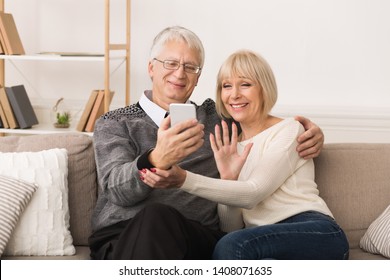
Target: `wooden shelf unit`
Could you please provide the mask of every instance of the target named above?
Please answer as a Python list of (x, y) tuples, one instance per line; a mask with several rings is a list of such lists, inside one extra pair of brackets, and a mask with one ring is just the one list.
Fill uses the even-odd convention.
[[(110, 8), (111, 0), (105, 0), (105, 40), (104, 56), (64, 56), (48, 54), (37, 54), (15, 55), (0, 55), (0, 86), (5, 87), (5, 60), (24, 60), (47, 61), (100, 61), (104, 62), (104, 88), (105, 92), (104, 109), (105, 112), (109, 111), (110, 81), (110, 60), (125, 59), (125, 106), (130, 105), (130, 48), (131, 0), (116, 0), (118, 1), (126, 1), (126, 38), (124, 44), (112, 44), (110, 40)], [(34, 131), (41, 133), (47, 131), (47, 133), (57, 133), (59, 130), (52, 130), (48, 127), (44, 129), (39, 128), (24, 130), (26, 134), (34, 134)], [(0, 133), (11, 133), (24, 134), (23, 130), (17, 129), (17, 133), (15, 129), (0, 129)], [(5, 4), (6, 0), (0, 0), (0, 11), (5, 11)], [(112, 51), (119, 51), (125, 51), (125, 55), (120, 56), (111, 54)], [(88, 98), (88, 94), (86, 94), (86, 99)]]

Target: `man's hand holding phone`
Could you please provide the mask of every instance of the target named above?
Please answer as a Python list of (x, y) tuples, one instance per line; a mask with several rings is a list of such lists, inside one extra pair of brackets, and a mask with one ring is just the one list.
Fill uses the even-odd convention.
[[(199, 149), (204, 144), (204, 125), (199, 123), (196, 119), (196, 113), (195, 106), (188, 104), (181, 104), (178, 106), (171, 106), (169, 116), (163, 120), (157, 134), (157, 141), (155, 149), (149, 154), (149, 160), (151, 164), (160, 169), (168, 169), (173, 165), (179, 162), (187, 156)], [(179, 106), (181, 105), (191, 105), (189, 106)], [(174, 125), (172, 124), (172, 120), (174, 120)]]

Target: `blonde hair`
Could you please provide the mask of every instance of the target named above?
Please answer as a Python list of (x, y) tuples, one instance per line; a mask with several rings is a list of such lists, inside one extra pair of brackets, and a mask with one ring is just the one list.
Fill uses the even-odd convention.
[(225, 108), (221, 99), (222, 81), (232, 77), (245, 77), (251, 80), (260, 86), (260, 92), (258, 93), (263, 95), (263, 101), (261, 114), (261, 118), (264, 118), (271, 111), (277, 100), (277, 87), (275, 78), (272, 69), (266, 60), (258, 54), (249, 50), (240, 50), (230, 55), (223, 63), (220, 68), (217, 76), (216, 95), (216, 110), (219, 115), (224, 118), (232, 118)]

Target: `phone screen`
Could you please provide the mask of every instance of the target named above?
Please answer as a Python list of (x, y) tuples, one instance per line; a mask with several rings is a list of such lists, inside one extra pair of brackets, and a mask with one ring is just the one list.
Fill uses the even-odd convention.
[(173, 103), (170, 106), (171, 126), (177, 125), (176, 124), (189, 119), (196, 119), (196, 112), (195, 105), (191, 104)]

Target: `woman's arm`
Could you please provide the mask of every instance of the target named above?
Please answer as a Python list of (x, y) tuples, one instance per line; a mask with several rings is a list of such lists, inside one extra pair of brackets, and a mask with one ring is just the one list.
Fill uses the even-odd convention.
[[(222, 128), (222, 133), (219, 125), (215, 125), (215, 136), (210, 133), (210, 142), (214, 155), (214, 156), (221, 179), (232, 180), (237, 180), (240, 172), (248, 156), (252, 146), (252, 143), (246, 145), (242, 154), (239, 154), (237, 150), (237, 144), (238, 132), (236, 124), (232, 123), (232, 135), (230, 139), (228, 126), (226, 122), (222, 120), (221, 124)], [(147, 169), (140, 170), (139, 174), (141, 179), (148, 185), (154, 188), (169, 188), (180, 187), (184, 183), (186, 175), (185, 171), (176, 165), (173, 165), (170, 169), (166, 170), (155, 168), (150, 169), (150, 173)]]
[[(277, 136), (268, 145), (261, 158), (255, 160), (249, 163), (256, 165), (245, 181), (239, 181), (215, 179), (199, 175), (183, 170), (178, 167), (171, 171), (154, 170), (154, 175), (151, 171), (146, 171), (144, 178), (149, 185), (149, 177), (153, 177), (157, 178), (160, 176), (166, 178), (179, 173), (181, 177), (177, 182), (179, 186), (183, 180), (181, 188), (188, 192), (216, 202), (228, 205), (250, 209), (266, 198), (274, 192), (302, 165), (307, 162), (300, 157), (296, 151), (297, 143), (296, 139), (298, 135), (302, 133), (304, 129), (298, 122), (294, 122), (278, 132)], [(159, 184), (158, 178), (154, 183)], [(160, 187), (168, 187), (168, 183), (167, 185)]]

